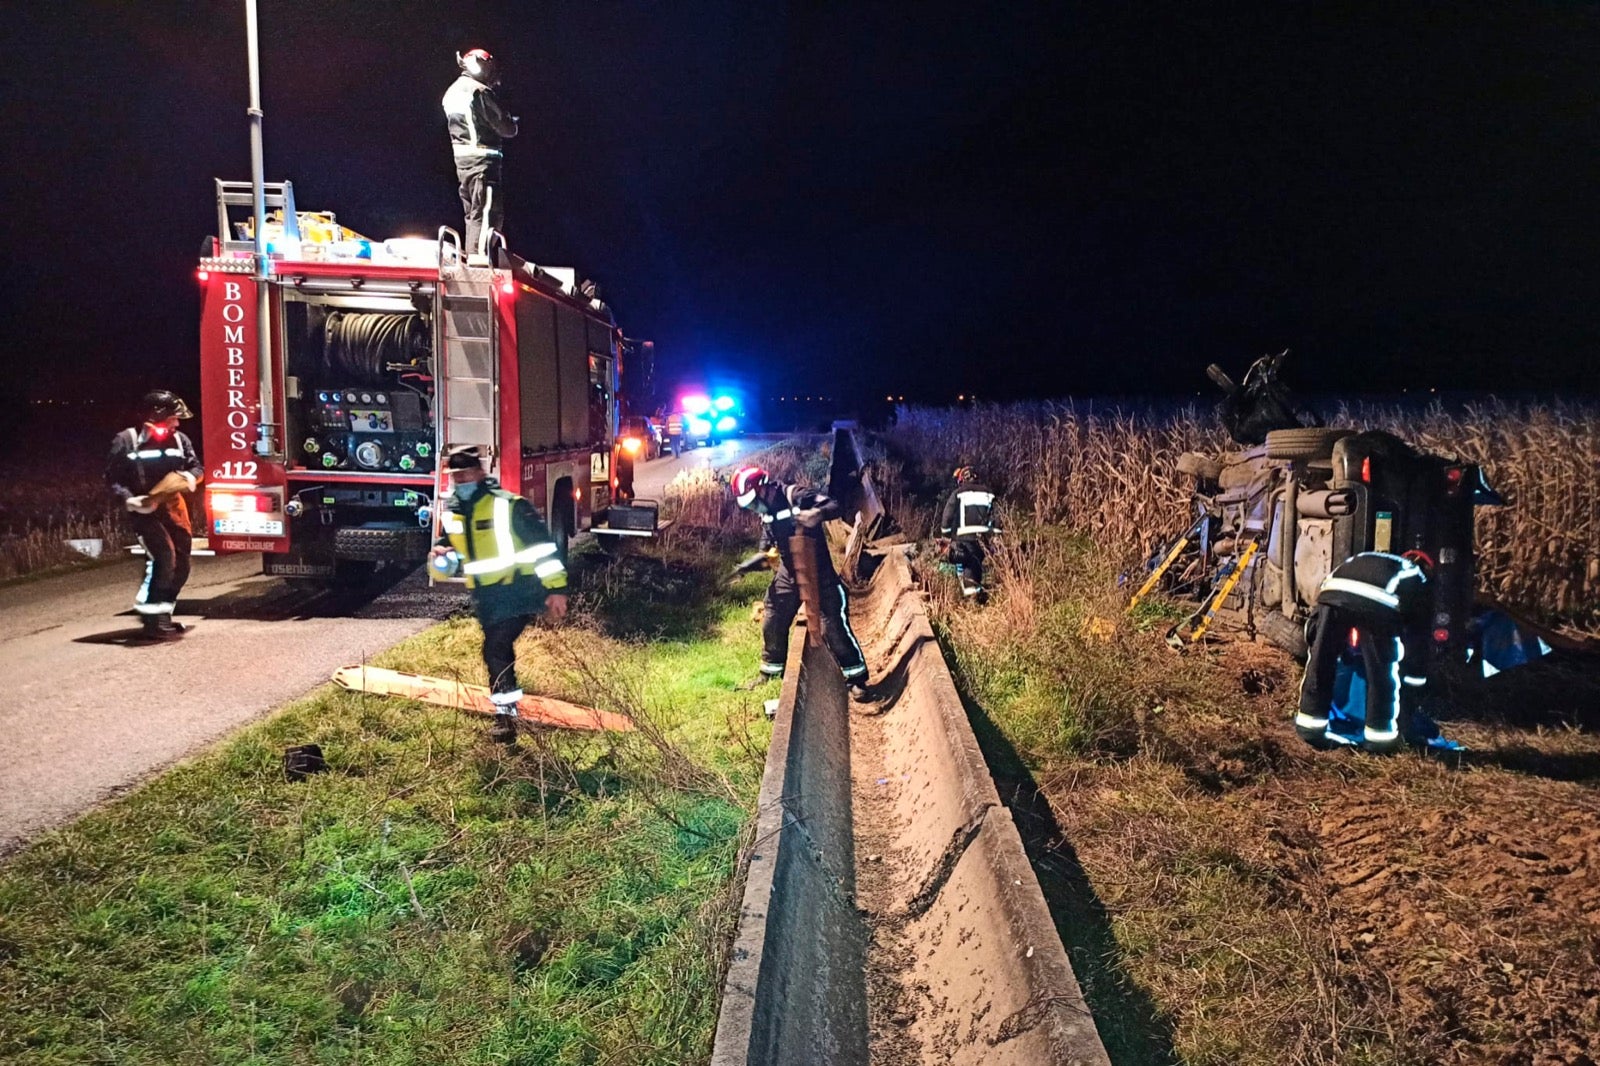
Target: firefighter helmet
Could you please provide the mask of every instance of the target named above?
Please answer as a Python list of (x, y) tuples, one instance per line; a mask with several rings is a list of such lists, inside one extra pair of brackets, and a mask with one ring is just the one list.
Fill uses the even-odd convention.
[(959, 483), (975, 480), (975, 473), (971, 466), (963, 465), (957, 467), (953, 473), (954, 480)]
[(185, 419), (193, 417), (192, 412), (181, 398), (169, 390), (157, 389), (146, 393), (142, 398), (140, 404), (140, 414), (148, 422), (159, 422), (174, 417)]
[(478, 447), (470, 445), (463, 445), (450, 448), (445, 463), (447, 470), (452, 471), (482, 469), (482, 457)]
[(461, 71), (476, 80), (491, 87), (497, 87), (500, 82), (497, 62), (487, 50), (480, 48), (474, 48), (462, 53), (455, 54)]
[(766, 470), (756, 466), (747, 466), (739, 469), (734, 475), (730, 485), (739, 507), (748, 509), (755, 501), (758, 488), (770, 480), (770, 476)]

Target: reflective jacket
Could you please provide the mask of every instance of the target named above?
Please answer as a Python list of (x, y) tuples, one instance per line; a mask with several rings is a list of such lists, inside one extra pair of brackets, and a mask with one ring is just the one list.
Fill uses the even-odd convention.
[[(146, 495), (169, 473), (177, 472), (190, 475), (196, 484), (201, 479), (203, 469), (190, 440), (182, 431), (174, 429), (160, 437), (155, 436), (148, 424), (138, 427), (130, 427), (117, 434), (112, 443), (105, 474), (109, 489), (120, 505), (130, 497)], [(164, 504), (171, 510), (183, 510), (182, 497), (174, 496)]]
[(448, 89), (442, 100), (454, 155), (458, 162), (468, 162), (501, 157), (503, 141), (515, 137), (518, 131), (517, 123), (502, 110), (492, 88), (463, 73)]
[(941, 522), (941, 534), (948, 537), (973, 537), (993, 532), (995, 525), (993, 512), (995, 496), (985, 485), (972, 481), (962, 483), (949, 496), (946, 501)]
[[(768, 481), (757, 490), (757, 497), (763, 507), (758, 511), (763, 527), (760, 545), (762, 550), (775, 548), (779, 553), (780, 565), (793, 574), (794, 570), (790, 538), (798, 534), (814, 538), (818, 543), (817, 560), (825, 578), (832, 573), (832, 559), (827, 547), (824, 522), (842, 517), (842, 510), (839, 502), (823, 493), (796, 485)], [(811, 527), (801, 525), (796, 519), (799, 512), (813, 509), (820, 510), (823, 521)]]
[(1371, 618), (1407, 623), (1425, 621), (1428, 613), (1427, 577), (1416, 563), (1397, 555), (1379, 552), (1363, 552), (1338, 565), (1322, 583), (1317, 599), (1318, 605), (1329, 605)]
[(549, 531), (530, 501), (500, 488), (488, 479), (466, 503), (452, 496), (450, 508), (440, 516), (445, 542), (460, 556), (462, 573), (472, 594), (481, 619), (493, 620), (540, 612), (546, 593), (566, 590), (567, 575)]

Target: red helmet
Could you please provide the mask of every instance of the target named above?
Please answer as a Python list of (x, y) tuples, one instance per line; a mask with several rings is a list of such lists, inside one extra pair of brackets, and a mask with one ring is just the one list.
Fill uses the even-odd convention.
[(770, 476), (765, 469), (755, 466), (747, 466), (738, 470), (733, 476), (731, 487), (740, 508), (748, 508), (754, 503), (757, 489), (770, 480)]
[(500, 81), (497, 64), (494, 58), (486, 49), (474, 48), (462, 53), (457, 53), (458, 66), (462, 71), (479, 82), (492, 87), (498, 86)]

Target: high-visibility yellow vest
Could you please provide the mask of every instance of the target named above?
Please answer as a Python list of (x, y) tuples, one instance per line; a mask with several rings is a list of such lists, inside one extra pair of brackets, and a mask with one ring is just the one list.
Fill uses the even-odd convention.
[(461, 558), (461, 571), (469, 588), (510, 583), (520, 576), (530, 576), (539, 579), (546, 590), (565, 589), (566, 573), (553, 542), (528, 544), (519, 542), (512, 520), (512, 508), (518, 497), (503, 490), (480, 491), (472, 501), (465, 519), (452, 508), (441, 515), (441, 525), (452, 547)]

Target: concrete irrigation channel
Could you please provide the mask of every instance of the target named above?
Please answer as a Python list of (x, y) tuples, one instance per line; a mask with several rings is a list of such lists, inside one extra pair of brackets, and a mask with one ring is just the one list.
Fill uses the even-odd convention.
[(1009, 811), (1002, 804), (961, 704), (903, 550), (867, 548), (876, 568), (851, 603), (852, 620), (878, 681), (879, 703), (852, 707), (837, 668), (826, 650), (794, 632), (763, 782), (743, 904), (717, 1030), (712, 1066), (906, 1066), (937, 1063), (1018, 1066), (1109, 1063)]

